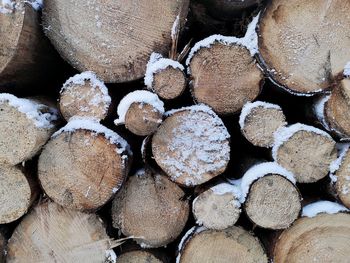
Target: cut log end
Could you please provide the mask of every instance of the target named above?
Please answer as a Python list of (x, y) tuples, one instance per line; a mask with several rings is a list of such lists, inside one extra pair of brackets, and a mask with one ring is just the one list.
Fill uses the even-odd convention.
[(267, 175), (255, 181), (251, 186), (244, 206), (247, 215), (252, 222), (261, 227), (275, 230), (288, 228), (298, 217), (301, 210), (301, 197), (295, 185), (285, 178), (276, 174)]
[(260, 92), (261, 85), (263, 78), (263, 74), (256, 64), (254, 59), (246, 48), (237, 44), (227, 45), (216, 42), (208, 48), (202, 48), (195, 53), (190, 62), (191, 80), (192, 95), (198, 103), (204, 103), (212, 107), (215, 112), (219, 114), (232, 114), (237, 112), (242, 108), (244, 104), (255, 99)]
[(125, 253), (124, 253), (118, 257), (118, 263), (146, 263), (144, 262), (151, 263), (162, 263), (162, 261), (157, 258), (152, 254), (146, 251), (133, 251)]
[(350, 228), (350, 214), (337, 213), (339, 214), (320, 214), (311, 218), (304, 217), (299, 219), (288, 229), (284, 231), (280, 237), (279, 237), (274, 249), (274, 256), (273, 261), (277, 263), (282, 262), (347, 262), (349, 258)]
[(21, 222), (17, 227), (14, 232), (8, 243), (7, 262), (16, 263), (53, 262), (106, 262), (107, 251), (110, 249), (109, 239), (100, 219), (94, 214), (87, 214), (63, 208), (52, 202), (46, 202), (34, 208)]
[(184, 193), (182, 189), (162, 175), (158, 174), (152, 174), (148, 171), (141, 170), (134, 176), (130, 177), (124, 186), (116, 196), (113, 202), (112, 211), (113, 226), (120, 229), (123, 234), (127, 236), (134, 236), (136, 242), (140, 244), (144, 247), (159, 247), (164, 246), (176, 239), (183, 229), (187, 221), (189, 214), (189, 208), (188, 201), (182, 200)]
[(179, 258), (179, 263), (198, 263), (221, 262), (239, 262), (266, 263), (269, 261), (259, 240), (248, 232), (238, 227), (232, 227), (221, 231), (207, 230), (193, 234), (193, 236), (188, 239), (180, 251)]
[(339, 168), (335, 173), (337, 180), (335, 183), (335, 191), (336, 195), (345, 206), (350, 209), (350, 175), (349, 171), (350, 163), (350, 151), (348, 150), (343, 158)]

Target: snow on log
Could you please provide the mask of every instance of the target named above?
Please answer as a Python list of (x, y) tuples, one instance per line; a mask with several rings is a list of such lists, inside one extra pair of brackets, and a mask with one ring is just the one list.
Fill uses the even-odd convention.
[(272, 147), (274, 139), (274, 134), (278, 129), (287, 125), (286, 118), (280, 106), (273, 104), (260, 101), (257, 101), (252, 103), (250, 102), (246, 103), (242, 109), (240, 116), (239, 122), (241, 131), (245, 138), (255, 146), (266, 147)]
[(188, 187), (196, 186), (205, 182), (224, 172), (228, 164), (230, 157), (230, 146), (229, 142), (230, 136), (222, 121), (208, 106), (202, 105), (195, 105), (167, 112), (167, 117), (152, 138), (152, 151), (156, 162), (171, 179), (181, 185)]
[(170, 0), (163, 1), (155, 0), (144, 0), (135, 2), (115, 1), (107, 1), (101, 2), (77, 0), (73, 2), (69, 1), (51, 0), (44, 3), (43, 12), (43, 22), (45, 32), (62, 57), (74, 67), (80, 71), (93, 70), (104, 81), (108, 83), (132, 81), (144, 77), (149, 56), (155, 51), (165, 55), (170, 50), (172, 26), (178, 15), (182, 25), (187, 15), (189, 0), (176, 1)]
[(56, 122), (58, 119), (58, 110), (36, 100), (18, 98), (13, 95), (5, 93), (0, 93), (0, 162), (15, 165), (32, 158), (42, 147), (47, 141), (55, 130)]
[(319, 214), (323, 213), (330, 214), (334, 214), (342, 212), (349, 212), (349, 209), (337, 203), (328, 201), (316, 201), (318, 202), (311, 203), (303, 207), (302, 214), (303, 217), (309, 217), (311, 218), (316, 216)]
[(55, 133), (50, 140), (45, 146), (39, 158), (38, 169), (39, 180), (44, 190), (49, 197), (59, 204), (65, 207), (85, 211), (95, 210), (99, 208), (112, 198), (115, 193), (117, 192), (127, 176), (132, 154), (126, 141), (117, 134), (98, 123), (87, 119), (73, 119), (65, 126)]
[(108, 90), (104, 83), (98, 79), (94, 73), (87, 71), (69, 78), (64, 84), (60, 92), (59, 104), (61, 113), (67, 121), (73, 117), (82, 117), (91, 118), (99, 121), (104, 119), (107, 115), (109, 107), (111, 103), (111, 98), (108, 93)]
[(256, 24), (258, 20), (258, 15), (248, 27), (245, 37), (241, 38), (231, 37), (227, 37), (219, 35), (213, 35), (195, 44), (191, 50), (186, 61), (188, 68), (188, 72), (191, 76), (191, 80), (190, 84), (193, 96), (198, 103), (204, 103), (212, 107), (215, 112), (219, 114), (230, 114), (238, 112), (246, 102), (254, 100), (260, 92), (261, 85), (263, 82), (263, 74), (252, 56), (257, 52), (257, 36), (255, 30)]
[(259, 27), (259, 53), (261, 64), (269, 76), (276, 84), (297, 95), (312, 95), (323, 91), (331, 87), (339, 76), (343, 74), (343, 70), (344, 66), (350, 57), (350, 38), (346, 37), (350, 34), (350, 29), (348, 26), (350, 22), (350, 18), (347, 11), (350, 7), (350, 2), (341, 0), (331, 1), (307, 1), (299, 0), (295, 1), (283, 0), (271, 0), (268, 4), (264, 12), (261, 16)]
[(337, 158), (336, 149), (336, 143), (328, 133), (314, 127), (298, 123), (279, 129), (275, 134), (274, 145), (272, 151), (274, 160), (283, 167), (292, 172), (299, 183), (313, 183), (325, 177), (328, 173), (331, 162)]
[(163, 263), (163, 261), (162, 261), (156, 257), (151, 253), (146, 251), (138, 250), (136, 251), (132, 251), (121, 254), (118, 258), (117, 262), (120, 263), (146, 263), (144, 262), (151, 263)]
[(110, 248), (112, 240), (108, 236), (100, 218), (94, 214), (88, 214), (64, 208), (51, 201), (47, 201), (36, 206), (21, 222), (16, 228), (12, 236), (9, 240), (8, 245), (6, 262), (11, 263), (61, 262), (105, 262), (116, 263), (116, 260), (109, 260), (117, 257)]

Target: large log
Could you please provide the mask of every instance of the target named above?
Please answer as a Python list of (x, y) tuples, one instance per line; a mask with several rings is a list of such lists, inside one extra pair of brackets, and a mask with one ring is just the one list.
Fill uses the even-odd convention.
[(313, 93), (322, 92), (326, 89), (330, 88), (342, 73), (344, 67), (350, 56), (350, 40), (347, 36), (350, 32), (350, 28), (347, 26), (350, 22), (350, 18), (347, 11), (350, 7), (350, 2), (341, 0), (331, 1), (320, 1), (314, 0), (310, 1), (296, 0), (298, 1), (278, 0), (271, 0), (267, 6), (261, 17), (259, 25), (259, 51), (261, 64), (266, 70), (266, 72), (275, 83), (293, 93), (308, 95), (312, 95)]
[(110, 249), (112, 241), (108, 236), (100, 218), (94, 214), (88, 214), (64, 208), (50, 201), (39, 204), (21, 222), (16, 228), (8, 243), (7, 258), (7, 262), (11, 263), (62, 262), (105, 262), (116, 263), (116, 258), (114, 252)]
[(117, 1), (91, 2), (80, 0), (72, 2), (68, 1), (53, 0), (44, 2), (43, 17), (44, 30), (46, 34), (63, 58), (80, 71), (92, 70), (106, 82), (123, 82), (138, 79), (144, 76), (148, 59), (153, 50), (164, 55), (170, 50), (172, 26), (178, 15), (182, 25), (187, 15), (189, 0), (174, 1), (170, 0), (163, 1), (155, 0), (149, 1), (145, 0), (134, 2)]
[(175, 240), (179, 236), (187, 221), (189, 214), (189, 205), (187, 200), (183, 200), (184, 194), (183, 190), (165, 176), (160, 174), (153, 174), (149, 171), (141, 170), (135, 175), (130, 177), (125, 185), (117, 195), (113, 201), (112, 212), (113, 226), (120, 229), (124, 235), (134, 237), (137, 243), (144, 247), (159, 247), (164, 246)]
[(130, 158), (132, 154), (126, 141), (117, 134), (98, 123), (90, 120), (78, 119), (73, 119), (65, 126), (55, 133), (48, 143), (45, 146), (39, 158), (38, 167), (38, 173), (40, 182), (46, 194), (56, 202), (64, 207), (86, 211), (96, 210), (110, 200), (119, 189), (127, 176), (131, 162)]
[(47, 105), (46, 102), (43, 103), (39, 101), (31, 99), (24, 99), (18, 98), (10, 94), (2, 93), (0, 96), (0, 162), (14, 165), (30, 159), (38, 152), (47, 141), (55, 130), (56, 122), (58, 118), (57, 110), (54, 108)]

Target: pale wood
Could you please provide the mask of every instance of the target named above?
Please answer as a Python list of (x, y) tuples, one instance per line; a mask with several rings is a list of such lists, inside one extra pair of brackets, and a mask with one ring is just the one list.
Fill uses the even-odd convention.
[(265, 147), (272, 147), (274, 140), (274, 134), (278, 129), (287, 125), (286, 119), (284, 114), (281, 109), (271, 108), (266, 108), (262, 106), (259, 106), (252, 109), (249, 114), (245, 117), (244, 125), (241, 129), (242, 133), (247, 140), (256, 146)]
[(178, 68), (174, 68), (170, 66), (163, 70), (156, 72), (153, 76), (152, 89), (160, 98), (165, 99), (174, 99), (180, 96), (184, 91), (186, 87), (187, 82), (186, 77), (183, 71)]
[[(188, 187), (190, 187), (204, 183), (224, 172), (228, 164), (230, 151), (229, 138), (225, 138), (226, 128), (221, 120), (216, 116), (209, 112), (198, 110), (191, 110), (191, 108), (185, 108), (176, 112), (165, 119), (152, 138), (152, 151), (156, 162), (169, 177), (178, 184)], [(202, 158), (204, 154), (206, 159)]]
[(343, 69), (350, 56), (350, 40), (347, 36), (350, 32), (350, 28), (346, 26), (350, 23), (350, 18), (347, 11), (350, 7), (350, 2), (341, 0), (331, 1), (307, 1), (299, 0), (295, 1), (283, 0), (271, 0), (260, 19), (259, 34), (259, 45), (260, 59), (264, 67), (272, 80), (289, 91), (303, 94), (310, 93), (321, 92), (332, 86), (335, 79), (342, 74)]
[(342, 263), (349, 262), (350, 225), (350, 214), (339, 213), (337, 214), (320, 214), (315, 217), (311, 218), (304, 217), (297, 220), (289, 229), (285, 230), (279, 238), (275, 246), (273, 260), (276, 263), (291, 262), (295, 263), (314, 262), (333, 262)]
[(306, 131), (301, 130), (295, 133), (278, 148), (275, 161), (283, 167), (290, 171), (295, 175), (295, 179), (300, 183), (313, 183), (325, 177), (328, 173), (331, 162), (336, 159), (337, 151), (336, 153), (335, 143), (332, 139), (314, 132)]
[(344, 205), (345, 206), (350, 209), (350, 169), (349, 171), (350, 165), (350, 151), (348, 150), (343, 158), (338, 170), (335, 173), (336, 177), (337, 175), (337, 180), (332, 190), (334, 191), (336, 196)]
[(150, 247), (159, 247), (164, 246), (173, 241), (179, 236), (187, 221), (189, 214), (189, 205), (187, 200), (182, 200), (184, 194), (183, 190), (165, 176), (160, 174), (153, 174), (149, 171), (140, 171), (135, 175), (130, 177), (113, 201), (112, 212), (113, 226), (120, 229), (124, 235), (135, 237), (135, 241), (143, 246)]
[(239, 201), (237, 199), (233, 194), (229, 192), (224, 194), (219, 194), (212, 190), (213, 189), (209, 189), (198, 195), (192, 204), (192, 211), (197, 223), (209, 229), (221, 230), (232, 226), (236, 223), (240, 216), (241, 212)]
[(106, 82), (123, 82), (138, 79), (144, 76), (149, 57), (153, 51), (166, 55), (170, 49), (171, 43), (171, 29), (178, 14), (182, 25), (187, 14), (189, 1), (185, 0), (176, 1), (170, 0), (161, 0), (124, 1), (120, 0), (116, 1), (90, 2), (79, 0), (73, 2), (69, 1), (52, 0), (44, 3), (43, 16), (43, 22), (46, 34), (63, 58), (80, 71), (92, 70)]
[(195, 234), (190, 237), (180, 251), (180, 263), (207, 263), (211, 262), (222, 263), (258, 263), (269, 262), (263, 248), (259, 240), (247, 231), (235, 226), (221, 231), (211, 230), (205, 230)]
[(190, 62), (191, 78), (192, 78), (191, 85), (192, 94), (195, 100), (200, 103), (204, 103), (212, 107), (215, 112), (219, 114), (232, 114), (237, 112), (242, 108), (244, 104), (255, 99), (259, 95), (262, 82), (263, 82), (263, 74), (246, 48), (237, 44), (227, 45), (216, 42), (208, 48), (202, 48), (196, 52)]
[(49, 201), (38, 205), (26, 216), (16, 228), (8, 243), (8, 247), (7, 262), (21, 262), (26, 263), (49, 262), (60, 262), (64, 263), (75, 262), (106, 262), (106, 252), (110, 247), (110, 239), (107, 235), (101, 220), (94, 214), (87, 214), (77, 211), (67, 209)]
[(150, 104), (142, 102), (135, 102), (130, 105), (127, 111), (125, 117), (125, 126), (128, 130), (137, 135), (142, 136), (146, 136), (151, 134), (155, 132), (162, 121), (163, 115), (162, 113), (158, 111), (155, 107)]
[(98, 209), (112, 198), (114, 194), (118, 191), (125, 179), (129, 169), (130, 161), (128, 158), (124, 158), (128, 153), (120, 152), (118, 144), (113, 144), (103, 135), (84, 129), (79, 129), (72, 132), (63, 132), (57, 136), (53, 137), (45, 146), (39, 158), (38, 167), (38, 173), (40, 182), (46, 194), (57, 203), (67, 208), (76, 209), (83, 211), (89, 211)]
[(244, 205), (245, 211), (249, 219), (255, 224), (261, 227), (275, 230), (288, 228), (299, 216), (301, 209), (301, 196), (296, 186), (283, 176), (276, 174), (269, 174), (255, 181), (251, 186)]
[(117, 263), (162, 263), (162, 261), (157, 258), (151, 253), (146, 251), (139, 250), (137, 251), (133, 251), (124, 253), (119, 256), (117, 260)]

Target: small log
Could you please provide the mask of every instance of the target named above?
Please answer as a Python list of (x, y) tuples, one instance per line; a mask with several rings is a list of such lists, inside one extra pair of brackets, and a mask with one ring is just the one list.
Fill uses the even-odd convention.
[(140, 136), (146, 136), (151, 134), (155, 132), (160, 124), (161, 124), (164, 112), (164, 103), (159, 99), (157, 95), (151, 92), (142, 90), (137, 90), (126, 95), (120, 102), (117, 110), (119, 118), (113, 122), (117, 125), (124, 124), (127, 129), (133, 133)]
[(32, 158), (42, 147), (47, 141), (55, 130), (56, 122), (58, 118), (57, 109), (48, 106), (44, 103), (41, 103), (32, 99), (24, 99), (18, 98), (10, 94), (2, 93), (0, 96), (0, 162), (15, 165)]
[(108, 93), (108, 89), (103, 82), (99, 80), (93, 72), (83, 72), (68, 79), (64, 84), (60, 92), (59, 104), (61, 113), (67, 121), (73, 117), (83, 117), (92, 118), (98, 121), (103, 120), (107, 116), (110, 104), (111, 104), (111, 98)]
[(143, 0), (136, 3), (120, 1), (90, 2), (79, 0), (72, 2), (64, 2), (56, 0), (44, 2), (43, 21), (45, 32), (62, 57), (80, 71), (93, 70), (104, 81), (108, 83), (132, 81), (144, 76), (148, 59), (152, 52), (156, 51), (164, 55), (170, 50), (172, 26), (178, 15), (182, 25), (187, 15), (189, 0), (175, 1)]
[(257, 101), (253, 103), (249, 103), (245, 104), (241, 112), (239, 122), (242, 134), (245, 138), (255, 146), (266, 147), (272, 147), (274, 139), (274, 134), (278, 129), (287, 125), (286, 118), (280, 106), (274, 104)]
[(159, 247), (164, 246), (175, 240), (179, 236), (185, 225), (189, 215), (189, 206), (188, 201), (182, 199), (184, 195), (183, 190), (165, 176), (160, 174), (152, 174), (150, 171), (140, 170), (136, 175), (129, 178), (125, 185), (113, 200), (112, 211), (113, 226), (120, 229), (123, 234), (127, 236), (133, 236), (136, 242), (143, 247)]
[(168, 116), (153, 136), (152, 141), (152, 151), (156, 162), (172, 180), (181, 185), (188, 187), (196, 186), (205, 182), (224, 172), (229, 162), (230, 156), (229, 134), (221, 119), (208, 107), (204, 105), (198, 105), (183, 108), (166, 113)]
[(185, 263), (189, 262), (194, 263), (224, 262), (241, 263), (251, 262), (254, 263), (259, 263), (268, 262), (268, 259), (262, 246), (259, 240), (247, 231), (239, 227), (234, 226), (221, 231), (213, 230), (205, 230), (205, 228), (199, 228), (187, 233), (179, 245), (179, 252), (177, 262), (181, 263)]
[(16, 228), (8, 243), (7, 262), (11, 263), (56, 262), (116, 262), (116, 257), (113, 251), (110, 249), (112, 241), (108, 236), (100, 218), (94, 214), (87, 214), (77, 211), (69, 210), (49, 201), (40, 204), (31, 211)]
[(144, 262), (151, 263), (160, 263), (164, 262), (160, 260), (151, 253), (146, 251), (139, 250), (137, 251), (133, 251), (121, 254), (118, 258), (118, 263), (146, 263)]
[(193, 200), (192, 207), (192, 211), (198, 225), (202, 225), (208, 229), (212, 229), (221, 230), (233, 226), (237, 221), (241, 213), (239, 198), (240, 192), (236, 186), (225, 183), (221, 183), (201, 193)]
[(160, 98), (169, 100), (170, 99), (174, 99), (180, 96), (184, 91), (186, 87), (187, 82), (186, 77), (184, 71), (184, 67), (178, 62), (171, 59), (163, 58), (160, 54), (156, 53), (152, 53), (150, 60), (147, 65), (147, 67), (144, 82), (148, 89), (156, 93)]
[[(329, 2), (319, 1), (307, 1), (299, 0), (295, 1), (281, 0), (271, 0), (268, 4), (260, 19), (259, 28), (259, 51), (260, 61), (262, 66), (273, 82), (290, 92), (302, 95), (311, 95), (322, 92), (331, 87), (340, 74), (342, 75), (343, 68), (350, 56), (350, 49), (349, 51), (350, 40), (347, 36), (350, 32), (350, 28), (346, 26), (350, 23), (350, 18), (347, 11), (350, 7), (350, 2), (338, 0)], [(307, 26), (305, 26), (305, 19), (307, 19)], [(315, 17), (314, 14), (320, 14)]]
[(292, 172), (299, 183), (313, 183), (323, 178), (328, 174), (330, 163), (336, 159), (336, 146), (335, 142), (329, 134), (319, 129), (298, 123), (288, 127), (280, 129), (275, 133), (275, 141), (272, 151), (274, 160), (283, 167)]
[(44, 190), (49, 197), (62, 206), (83, 211), (90, 211), (98, 209), (112, 198), (126, 178), (129, 169), (131, 152), (126, 142), (118, 134), (91, 120), (73, 119), (64, 127), (53, 135), (51, 139), (45, 146), (39, 158), (38, 167), (38, 171), (39, 179)]

